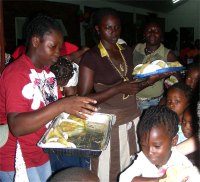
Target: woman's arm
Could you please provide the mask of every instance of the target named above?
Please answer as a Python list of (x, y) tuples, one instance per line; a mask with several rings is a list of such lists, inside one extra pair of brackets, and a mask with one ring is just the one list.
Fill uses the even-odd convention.
[(185, 155), (189, 154), (197, 150), (198, 147), (196, 146), (198, 145), (197, 142), (197, 138), (193, 136), (194, 137), (192, 137), (181, 143), (176, 146), (176, 148), (177, 148), (179, 152), (183, 153)]
[(98, 109), (90, 104), (96, 104), (96, 101), (92, 99), (86, 97), (82, 97), (72, 96), (74, 97), (65, 98), (61, 99), (50, 104), (45, 107), (42, 108), (35, 111), (30, 112), (16, 113), (8, 113), (8, 121), (9, 127), (14, 136), (19, 136), (29, 134), (35, 132), (57, 116), (63, 112), (65, 112), (85, 119), (87, 117), (83, 114), (93, 114), (91, 113), (95, 111)]
[[(147, 85), (148, 87), (148, 84), (151, 85), (155, 83), (156, 82), (161, 79), (166, 78), (172, 75), (176, 76), (178, 79), (179, 80), (181, 79), (179, 73), (170, 72), (166, 72), (168, 73), (164, 73), (155, 75), (149, 77), (147, 81), (148, 82), (145, 86), (144, 89)], [(177, 56), (176, 58), (175, 54), (171, 51), (170, 50), (167, 56), (167, 60), (168, 62), (172, 62), (177, 61)]]
[(94, 71), (89, 68), (84, 66), (80, 66), (79, 73), (78, 93), (80, 95), (85, 95), (96, 100), (97, 100), (98, 104), (103, 102), (108, 99), (120, 93), (132, 95), (136, 93), (140, 90), (140, 84), (133, 81), (122, 82), (101, 92), (96, 93), (92, 93), (93, 88), (94, 84), (94, 78), (95, 74)]
[(89, 69), (89, 68), (84, 66), (80, 66), (79, 69), (79, 77), (78, 90), (78, 94), (81, 95), (86, 95), (91, 97), (89, 98), (92, 98), (98, 101), (98, 103), (100, 103), (117, 94), (118, 93), (117, 89), (113, 89), (113, 87), (110, 88), (102, 92), (96, 93), (92, 93), (93, 88), (94, 84), (94, 78), (95, 74), (93, 70)]
[(63, 56), (69, 60), (74, 62), (78, 64), (80, 63), (81, 58), (85, 52), (86, 52), (91, 48), (85, 47), (82, 48), (68, 55), (65, 56)]
[(130, 182), (159, 182), (160, 179), (163, 179), (161, 178), (151, 178), (143, 177), (137, 176), (139, 177), (134, 177), (132, 181)]

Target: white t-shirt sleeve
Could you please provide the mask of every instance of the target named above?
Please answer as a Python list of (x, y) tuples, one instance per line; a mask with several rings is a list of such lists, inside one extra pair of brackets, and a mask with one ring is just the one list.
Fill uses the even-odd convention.
[(143, 161), (144, 160), (143, 157), (143, 153), (139, 152), (137, 157), (134, 161), (132, 165), (128, 167), (125, 171), (120, 174), (119, 182), (131, 182), (134, 177), (139, 176), (142, 174), (142, 170), (140, 169), (142, 169)]
[(68, 82), (66, 86), (63, 87), (67, 87), (76, 86), (78, 84), (79, 70), (79, 66), (75, 63), (71, 63), (73, 64), (74, 72), (74, 74), (70, 80)]

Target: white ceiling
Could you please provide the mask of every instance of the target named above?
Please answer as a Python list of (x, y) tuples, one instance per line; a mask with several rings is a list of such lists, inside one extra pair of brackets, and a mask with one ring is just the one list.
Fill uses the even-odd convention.
[(189, 0), (181, 0), (173, 5), (172, 0), (107, 0), (109, 1), (117, 3), (120, 3), (126, 5), (132, 6), (134, 7), (146, 9), (152, 11), (163, 13), (167, 13), (171, 11), (179, 6), (180, 6)]

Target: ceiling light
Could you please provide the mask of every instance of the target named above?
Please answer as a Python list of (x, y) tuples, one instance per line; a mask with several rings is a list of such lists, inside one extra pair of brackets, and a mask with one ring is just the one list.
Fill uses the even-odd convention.
[(173, 3), (176, 3), (180, 1), (181, 0), (172, 0)]

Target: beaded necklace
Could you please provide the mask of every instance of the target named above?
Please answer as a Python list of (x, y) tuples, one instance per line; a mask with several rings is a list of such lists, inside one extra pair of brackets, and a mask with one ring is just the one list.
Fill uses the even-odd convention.
[(146, 46), (145, 51), (146, 55), (154, 53), (156, 51), (149, 50)]

